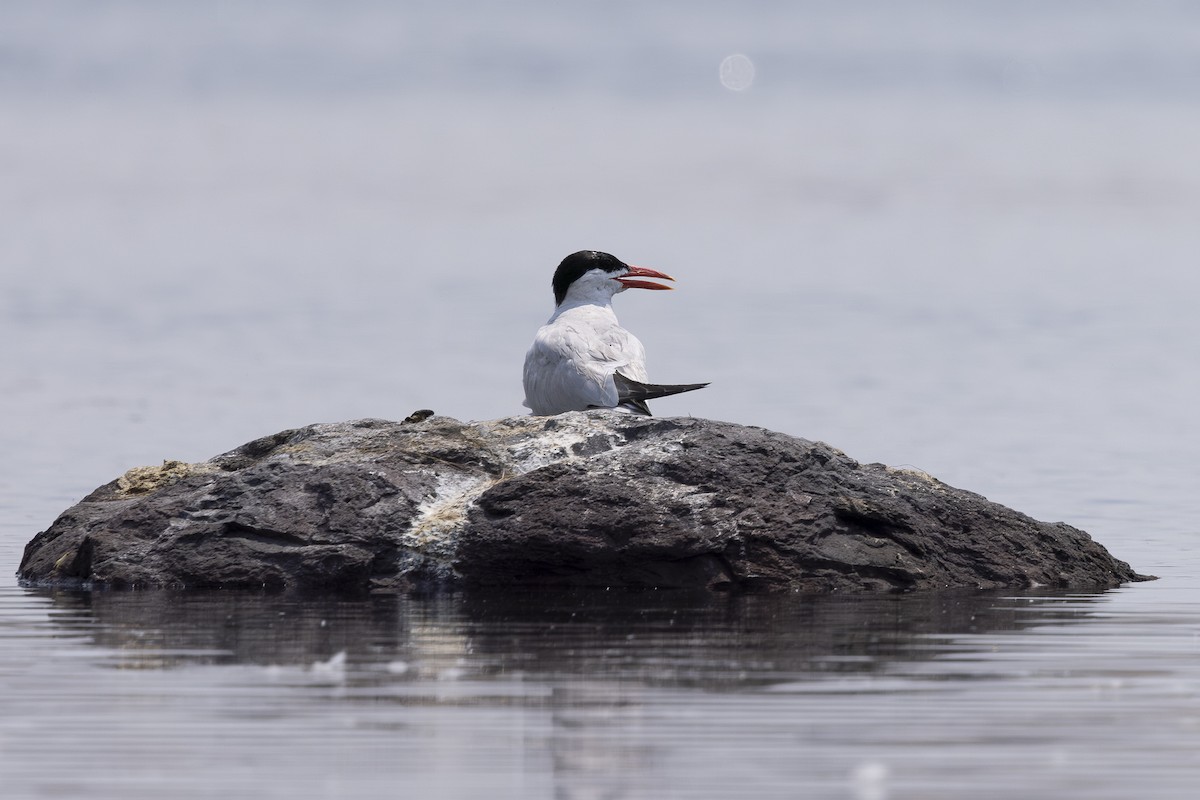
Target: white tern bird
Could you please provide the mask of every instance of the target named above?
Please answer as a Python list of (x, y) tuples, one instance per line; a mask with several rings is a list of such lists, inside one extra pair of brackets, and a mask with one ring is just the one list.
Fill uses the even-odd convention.
[(629, 288), (664, 290), (672, 287), (643, 279), (675, 280), (662, 272), (627, 264), (609, 254), (596, 251), (580, 251), (566, 257), (556, 269), (552, 283), (557, 308), (546, 324), (540, 327), (526, 356), (523, 375), (526, 398), (524, 403), (536, 415), (550, 415), (593, 408), (615, 408), (649, 416), (648, 400), (697, 389), (709, 384), (659, 385), (647, 383), (644, 345), (632, 334), (621, 327), (611, 306), (612, 296)]

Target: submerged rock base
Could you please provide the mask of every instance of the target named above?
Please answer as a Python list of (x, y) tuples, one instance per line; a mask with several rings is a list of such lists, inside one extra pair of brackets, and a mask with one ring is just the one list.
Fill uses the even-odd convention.
[(1062, 523), (1044, 523), (915, 471), (860, 463), (829, 446), (758, 428), (694, 418), (650, 418), (598, 411), (464, 423), (447, 417), (415, 415), (402, 423), (371, 419), (282, 431), (201, 463), (136, 468), (90, 494), (27, 544), (18, 575), (30, 583), (119, 587), (253, 588), (366, 591), (495, 586), (705, 587), (718, 590), (794, 590), (810, 592), (1015, 587), (1101, 588), (1143, 579), (1084, 532)]

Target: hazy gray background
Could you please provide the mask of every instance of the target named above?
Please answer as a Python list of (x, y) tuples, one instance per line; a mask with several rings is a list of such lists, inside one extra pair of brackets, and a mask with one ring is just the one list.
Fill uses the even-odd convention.
[[(656, 412), (721, 418), (829, 441), (861, 459), (914, 465), (1040, 515), (1095, 525), (1195, 511), (1193, 481), (1197, 256), (1200, 246), (1200, 10), (1184, 3), (797, 3), (395, 4), (351, 3), (14, 2), (0, 14), (0, 302), (5, 503), (35, 527), (84, 492), (135, 464), (203, 458), (284, 427), (366, 416), (401, 417), (421, 406), (469, 420), (521, 413), (520, 363), (530, 338), (552, 309), (548, 280), (561, 256), (587, 246), (675, 274), (673, 294), (626, 293), (616, 301), (623, 322), (646, 341), (653, 379), (714, 382), (708, 390), (655, 404)], [(718, 79), (722, 58), (745, 53), (757, 69), (748, 91), (729, 91)]]

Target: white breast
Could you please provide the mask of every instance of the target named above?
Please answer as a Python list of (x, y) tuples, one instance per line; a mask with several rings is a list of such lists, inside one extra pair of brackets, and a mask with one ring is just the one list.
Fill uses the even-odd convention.
[(626, 376), (641, 382), (647, 382), (644, 348), (638, 339), (620, 326), (611, 307), (590, 304), (571, 307), (560, 307), (548, 323), (539, 329), (527, 354), (524, 367), (525, 404), (534, 414), (550, 415), (593, 407), (616, 407), (619, 398), (612, 376), (618, 368)]

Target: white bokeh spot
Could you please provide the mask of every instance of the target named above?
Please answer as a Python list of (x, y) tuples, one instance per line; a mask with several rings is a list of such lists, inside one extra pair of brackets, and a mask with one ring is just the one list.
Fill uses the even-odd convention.
[(755, 77), (755, 67), (750, 58), (742, 54), (735, 54), (724, 57), (719, 68), (719, 75), (721, 83), (725, 88), (735, 91), (744, 91), (752, 85)]

